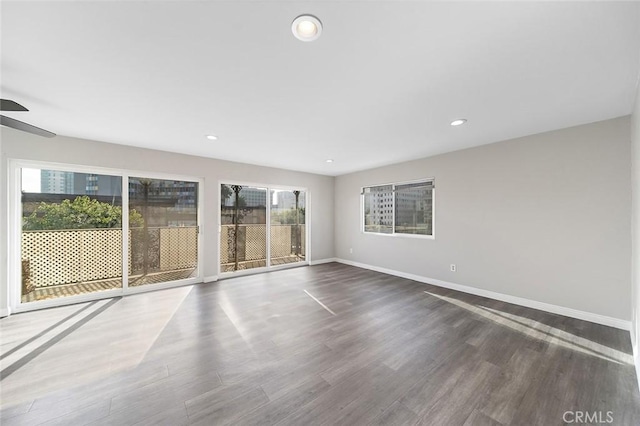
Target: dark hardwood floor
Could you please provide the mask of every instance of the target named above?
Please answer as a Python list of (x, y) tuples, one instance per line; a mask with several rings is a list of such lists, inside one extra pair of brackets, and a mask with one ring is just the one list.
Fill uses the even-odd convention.
[(628, 332), (431, 286), (375, 272), (334, 263), (246, 277), (16, 315), (0, 320), (2, 342), (1, 425), (73, 425), (191, 424), (288, 425), (342, 424), (347, 425), (559, 425), (581, 419), (613, 420), (609, 424), (640, 425), (640, 403)]

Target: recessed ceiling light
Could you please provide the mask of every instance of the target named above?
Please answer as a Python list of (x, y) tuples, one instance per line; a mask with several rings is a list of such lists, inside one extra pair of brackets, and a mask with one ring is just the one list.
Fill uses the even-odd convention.
[(213, 135), (207, 135), (206, 138), (210, 140), (217, 140), (218, 138), (217, 136)]
[(292, 32), (297, 39), (307, 42), (316, 40), (322, 34), (322, 24), (319, 19), (311, 15), (299, 15), (292, 23)]
[(332, 159), (327, 159), (326, 162), (328, 163), (332, 163), (335, 161)]
[(452, 126), (458, 126), (463, 124), (467, 122), (467, 120), (465, 119), (456, 119), (449, 124)]

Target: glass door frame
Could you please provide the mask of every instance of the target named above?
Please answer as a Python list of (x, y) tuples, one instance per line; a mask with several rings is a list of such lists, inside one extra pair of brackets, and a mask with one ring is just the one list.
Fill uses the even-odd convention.
[[(261, 273), (310, 265), (310, 227), (309, 225), (311, 216), (310, 211), (311, 199), (308, 188), (285, 185), (278, 185), (241, 181), (230, 179), (218, 180), (217, 191), (217, 222), (218, 226), (217, 239), (218, 259), (217, 264), (218, 278), (221, 279), (250, 275)], [(243, 270), (224, 272), (221, 271), (222, 256), (221, 247), (222, 222), (221, 199), (221, 185), (240, 185), (244, 187), (263, 188), (267, 190), (266, 221), (266, 266)], [(271, 226), (270, 195), (272, 190), (287, 191), (301, 191), (305, 193), (305, 261), (273, 266), (271, 264)]]
[[(7, 261), (8, 265), (7, 282), (7, 298), (10, 314), (66, 305), (116, 297), (156, 290), (200, 283), (204, 280), (203, 268), (204, 210), (204, 179), (200, 177), (135, 170), (118, 169), (52, 162), (14, 159), (8, 158), (8, 178), (8, 242)], [(122, 236), (127, 235), (129, 228), (129, 178), (141, 176), (156, 179), (183, 181), (198, 183), (198, 200), (197, 213), (198, 239), (197, 276), (186, 279), (134, 287), (128, 287), (129, 275), (128, 266), (129, 246), (128, 238), (122, 238), (122, 288), (24, 303), (21, 299), (21, 246), (22, 224), (21, 172), (23, 168), (97, 174), (122, 177)]]

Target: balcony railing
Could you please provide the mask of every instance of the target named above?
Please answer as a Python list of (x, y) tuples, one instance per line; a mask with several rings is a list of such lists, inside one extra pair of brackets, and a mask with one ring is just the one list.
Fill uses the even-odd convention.
[[(21, 245), (23, 301), (39, 300), (122, 287), (122, 229), (105, 229), (86, 229), (23, 231)], [(129, 287), (192, 277), (196, 270), (198, 259), (198, 227), (150, 227), (145, 230), (141, 228), (129, 229), (129, 254), (127, 258)], [(266, 266), (266, 225), (239, 225), (237, 241), (234, 236), (236, 231), (235, 225), (222, 225), (220, 258), (222, 272)], [(303, 261), (305, 257), (306, 236), (305, 225), (271, 225), (270, 246), (271, 264), (275, 265)]]
[[(266, 234), (267, 228), (265, 224), (239, 224), (237, 228), (237, 240), (235, 235), (236, 231), (236, 225), (222, 225), (220, 239), (220, 248), (222, 272), (266, 266), (267, 250)], [(306, 236), (305, 225), (272, 225), (270, 227), (270, 255), (272, 264), (279, 264), (297, 262), (305, 259)]]
[[(23, 231), (21, 245), (21, 255), (23, 266), (23, 283), (27, 280), (30, 286), (37, 288), (118, 278), (122, 278), (122, 229), (90, 229)], [(198, 257), (197, 249), (198, 227), (148, 227), (146, 243), (143, 228), (134, 228), (129, 231), (129, 243), (128, 270), (131, 277), (148, 273), (182, 270), (196, 268)], [(146, 244), (146, 255), (142, 252)]]

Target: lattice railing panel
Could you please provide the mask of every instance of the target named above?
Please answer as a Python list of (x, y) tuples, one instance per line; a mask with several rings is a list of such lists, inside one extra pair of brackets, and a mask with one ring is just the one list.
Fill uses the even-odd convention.
[[(23, 231), (21, 245), (21, 259), (28, 262), (29, 280), (36, 287), (42, 287), (117, 278), (122, 277), (122, 229), (83, 229), (81, 230), (43, 231)], [(178, 228), (152, 228), (148, 230), (159, 236), (159, 251), (157, 255), (161, 269), (167, 271), (197, 267), (198, 227), (180, 227)], [(128, 269), (132, 272), (131, 253), (128, 257)], [(129, 236), (129, 248), (133, 247), (130, 231)]]
[(229, 232), (230, 226), (225, 225), (221, 226), (220, 241), (220, 258), (222, 264), (228, 263), (234, 256), (230, 255), (233, 249), (230, 246), (229, 236)]
[(271, 246), (271, 258), (289, 256), (293, 253), (292, 240), (292, 225), (272, 225), (270, 234), (271, 240), (270, 242)]
[(90, 281), (120, 277), (122, 276), (122, 231), (118, 229), (94, 229), (80, 233), (80, 275), (78, 281)]
[(245, 260), (257, 260), (266, 258), (266, 225), (246, 225), (245, 256)]
[(194, 227), (180, 227), (176, 228), (160, 228), (160, 269), (164, 271), (178, 269), (194, 268), (197, 266), (198, 234), (198, 228)]
[[(300, 255), (305, 257), (306, 231), (305, 224), (297, 226), (293, 225), (272, 225), (270, 229), (271, 247), (271, 257), (274, 258), (286, 257), (295, 254), (296, 236), (299, 231), (300, 247)], [(238, 226), (238, 259), (240, 262), (245, 261), (262, 260), (266, 259), (266, 225), (241, 225)], [(222, 264), (233, 263), (235, 259), (234, 252), (234, 243), (235, 225), (222, 225), (220, 236), (220, 258)]]
[(122, 251), (121, 240), (122, 231), (118, 229), (110, 229), (98, 230), (91, 229), (87, 230), (41, 231), (24, 231), (21, 236), (22, 261), (28, 260), (31, 282), (37, 287), (66, 284), (121, 276)]

